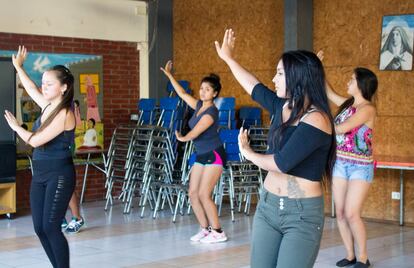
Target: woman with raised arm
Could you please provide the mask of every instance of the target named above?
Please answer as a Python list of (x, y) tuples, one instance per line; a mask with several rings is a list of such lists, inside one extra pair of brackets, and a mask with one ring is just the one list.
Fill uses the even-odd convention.
[[(373, 98), (378, 86), (378, 81), (376, 75), (371, 71), (365, 68), (358, 67), (354, 69), (353, 73), (349, 82), (347, 93), (351, 96), (348, 98), (343, 97), (335, 93), (335, 92), (327, 82), (327, 93), (329, 100), (339, 107), (335, 121), (335, 125), (337, 145), (337, 158), (333, 172), (333, 182), (332, 187), (337, 221), (339, 230), (347, 252), (346, 257), (335, 264), (339, 267), (344, 267), (352, 265), (361, 268), (370, 266), (367, 254), (367, 242), (365, 226), (361, 218), (363, 204), (367, 197), (369, 188), (374, 176), (374, 165), (372, 153), (372, 133), (374, 126), (374, 122), (376, 115), (376, 109), (372, 102)], [(358, 258), (356, 258), (354, 242), (359, 250)], [(319, 51), (318, 57), (323, 60), (323, 52)]]
[(69, 267), (69, 249), (67, 241), (61, 230), (61, 221), (65, 214), (75, 186), (75, 171), (72, 159), (71, 147), (73, 143), (75, 126), (75, 117), (71, 109), (74, 93), (74, 78), (69, 69), (61, 65), (57, 65), (43, 73), (41, 90), (40, 91), (22, 67), (27, 55), (26, 47), (19, 47), (17, 55), (12, 56), (13, 64), (24, 87), (30, 96), (42, 109), (41, 115), (34, 124), (32, 133), (21, 127), (11, 112), (5, 110), (5, 117), (10, 127), (19, 135), (22, 140), (34, 148), (33, 153), (33, 174), (30, 192), (30, 200), (32, 216), (35, 231), (53, 267)]
[(268, 136), (268, 152), (264, 154), (255, 153), (249, 145), (246, 130), (241, 129), (239, 137), (239, 149), (244, 156), (259, 167), (268, 171), (254, 218), (251, 251), (251, 268), (273, 267), (294, 268), (313, 267), (319, 249), (324, 223), (324, 207), (322, 181), (329, 182), (335, 158), (335, 135), (332, 116), (329, 107), (325, 89), (325, 76), (321, 62), (314, 53), (306, 51), (291, 51), (283, 53), (277, 65), (273, 80), (276, 92), (271, 90), (258, 81), (258, 79), (240, 65), (233, 57), (235, 38), (234, 32), (230, 29), (225, 31), (224, 38), (221, 45), (216, 41), (216, 49), (219, 56), (229, 67), (234, 76), (248, 94), (274, 117)]
[(213, 100), (219, 95), (221, 87), (220, 78), (214, 74), (202, 78), (199, 92), (200, 100), (198, 100), (186, 93), (173, 76), (171, 72), (172, 68), (172, 62), (168, 61), (163, 69), (161, 69), (170, 81), (179, 97), (187, 103), (195, 111), (189, 122), (191, 130), (187, 135), (183, 136), (176, 131), (176, 136), (179, 141), (184, 142), (193, 141), (197, 152), (195, 163), (191, 170), (189, 190), (189, 195), (192, 207), (201, 228), (199, 232), (189, 239), (194, 242), (211, 243), (223, 242), (227, 240), (226, 234), (222, 230), (219, 222), (217, 208), (212, 199), (212, 192), (221, 175), (226, 162), (226, 156), (223, 145), (219, 137), (218, 130), (218, 110), (214, 104)]

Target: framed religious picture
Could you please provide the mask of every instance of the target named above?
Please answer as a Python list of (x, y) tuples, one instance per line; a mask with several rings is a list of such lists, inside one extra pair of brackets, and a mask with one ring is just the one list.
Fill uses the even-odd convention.
[(414, 21), (414, 14), (410, 15), (402, 15), (384, 16), (382, 22), (381, 46), (379, 70), (383, 70), (408, 71), (412, 70), (413, 60), (413, 53)]

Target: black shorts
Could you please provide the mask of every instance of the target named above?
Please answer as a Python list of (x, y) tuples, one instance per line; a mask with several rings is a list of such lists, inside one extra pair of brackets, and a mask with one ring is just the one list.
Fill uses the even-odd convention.
[(195, 163), (203, 165), (220, 165), (224, 167), (226, 164), (226, 155), (224, 147), (221, 144), (221, 146), (209, 152), (201, 154), (197, 154), (196, 157)]

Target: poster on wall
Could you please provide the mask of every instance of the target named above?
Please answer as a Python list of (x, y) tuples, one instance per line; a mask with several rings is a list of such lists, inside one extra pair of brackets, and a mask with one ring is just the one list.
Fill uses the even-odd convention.
[(412, 70), (413, 61), (414, 29), (414, 14), (410, 15), (402, 15), (384, 16), (382, 22), (381, 48), (380, 57), (380, 63), (379, 70), (392, 70), (399, 71), (397, 70), (407, 71)]
[[(103, 130), (104, 128), (102, 120), (103, 116), (103, 98), (102, 87), (103, 83), (102, 76), (102, 56), (97, 55), (75, 54), (62, 54), (35, 52), (29, 51), (24, 66), (27, 73), (41, 91), (42, 78), (42, 74), (54, 65), (64, 65), (70, 69), (75, 78), (74, 89), (74, 102), (73, 106), (76, 118), (75, 143), (74, 147), (76, 151), (88, 150), (103, 149)], [(34, 122), (41, 115), (41, 110), (25, 91), (17, 75), (16, 84), (16, 118), (22, 125), (30, 130)], [(31, 149), (24, 146), (17, 146), (17, 154), (26, 154)], [(9, 57), (18, 51), (12, 51), (0, 50), (0, 56)]]

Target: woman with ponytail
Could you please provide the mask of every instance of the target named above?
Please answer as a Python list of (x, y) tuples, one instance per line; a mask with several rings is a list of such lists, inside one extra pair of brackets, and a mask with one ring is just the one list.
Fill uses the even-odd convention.
[(200, 100), (195, 99), (194, 97), (188, 94), (184, 90), (172, 75), (172, 62), (168, 61), (163, 69), (161, 69), (171, 82), (178, 96), (186, 102), (195, 111), (189, 122), (191, 131), (184, 136), (177, 132), (176, 135), (178, 140), (182, 142), (193, 141), (195, 146), (197, 155), (195, 163), (191, 170), (189, 190), (189, 194), (192, 207), (201, 228), (199, 232), (189, 239), (194, 242), (209, 243), (225, 242), (227, 238), (219, 222), (217, 208), (212, 199), (212, 192), (220, 177), (226, 162), (226, 156), (223, 145), (219, 137), (218, 130), (219, 123), (218, 118), (219, 113), (213, 101), (219, 94), (221, 89), (220, 78), (214, 74), (202, 78), (199, 92)]
[(74, 78), (69, 69), (61, 65), (57, 65), (44, 72), (42, 78), (42, 85), (40, 91), (22, 67), (26, 58), (27, 52), (26, 48), (19, 46), (18, 53), (12, 57), (13, 64), (25, 89), (33, 100), (42, 108), (41, 116), (35, 121), (32, 132), (21, 127), (14, 116), (9, 111), (5, 111), (5, 118), (12, 129), (19, 135), (22, 140), (34, 148), (33, 155), (33, 175), (30, 192), (30, 198), (32, 217), (35, 231), (53, 267), (69, 267), (69, 249), (67, 241), (61, 230), (61, 221), (65, 214), (75, 186), (75, 171), (72, 159), (71, 148), (73, 144), (75, 126), (76, 122), (74, 114), (71, 109), (74, 93)]

